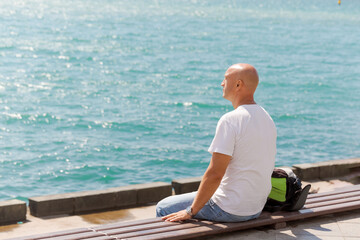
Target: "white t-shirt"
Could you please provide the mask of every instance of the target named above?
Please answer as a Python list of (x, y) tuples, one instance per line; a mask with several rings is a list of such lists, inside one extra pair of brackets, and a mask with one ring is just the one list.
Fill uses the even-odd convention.
[(269, 114), (259, 105), (254, 104), (250, 105), (241, 105), (236, 109), (222, 116), (218, 123), (215, 136), (208, 150), (211, 154), (214, 152), (225, 154), (232, 157), (220, 184), (220, 185), (212, 197), (212, 199), (220, 208), (229, 213), (241, 216), (247, 216), (255, 214), (261, 211), (264, 206), (271, 189), (271, 175), (273, 171), (275, 163), (276, 147), (276, 138), (277, 136), (275, 124)]

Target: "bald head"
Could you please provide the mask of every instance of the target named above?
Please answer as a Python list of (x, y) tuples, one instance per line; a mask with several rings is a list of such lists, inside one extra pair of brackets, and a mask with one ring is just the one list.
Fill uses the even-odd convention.
[(233, 65), (226, 71), (224, 80), (221, 85), (223, 88), (223, 97), (228, 100), (231, 101), (235, 109), (238, 105), (248, 104), (255, 104), (254, 98), (254, 94), (259, 82), (258, 75), (256, 69), (252, 65), (243, 63), (239, 63)]
[(237, 81), (241, 80), (245, 86), (246, 89), (254, 93), (256, 89), (259, 82), (258, 74), (256, 70), (252, 65), (243, 63), (239, 63), (233, 65), (226, 71), (225, 76), (232, 80)]

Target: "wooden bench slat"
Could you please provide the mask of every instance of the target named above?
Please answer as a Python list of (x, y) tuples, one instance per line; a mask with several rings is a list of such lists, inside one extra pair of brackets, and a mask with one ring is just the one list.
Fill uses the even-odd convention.
[(173, 226), (165, 228), (157, 228), (140, 231), (125, 233), (127, 234), (117, 234), (112, 236), (119, 238), (120, 239), (126, 239), (134, 237), (146, 237), (147, 235), (151, 235), (159, 233), (166, 233), (168, 232), (181, 230), (194, 228), (198, 226), (190, 225), (185, 226), (177, 225), (175, 226)]
[(360, 192), (350, 192), (352, 193), (347, 193), (334, 195), (326, 197), (317, 198), (311, 199), (310, 200), (305, 202), (305, 206), (311, 204), (319, 203), (326, 204), (332, 201), (337, 200), (345, 199), (350, 198), (356, 198), (360, 199)]
[(77, 240), (86, 239), (90, 239), (94, 237), (102, 237), (105, 235), (102, 233), (92, 231), (88, 231), (90, 232), (74, 234), (70, 235), (60, 236), (55, 237), (51, 236), (48, 236), (48, 238), (42, 238), (45, 240), (45, 239), (54, 240)]
[(337, 199), (331, 200), (324, 202), (318, 202), (307, 204), (305, 204), (304, 208), (308, 209), (324, 206), (326, 206), (338, 204), (349, 202), (356, 201), (360, 199), (360, 195), (356, 195), (358, 196), (355, 196), (344, 198)]
[(196, 237), (200, 237), (206, 235), (207, 235), (207, 233), (211, 231), (211, 234), (215, 234), (222, 233), (221, 228), (220, 229), (216, 228), (211, 229), (207, 226), (200, 226), (200, 227), (188, 229), (179, 230), (171, 232), (166, 232), (153, 234), (149, 235), (125, 238), (128, 240), (157, 240), (180, 239), (184, 239)]
[[(209, 229), (209, 227), (205, 226), (201, 226), (201, 227), (184, 230), (180, 230), (172, 232), (162, 233), (144, 236), (142, 236), (131, 238), (127, 238), (127, 240), (172, 240), (185, 239), (204, 236), (211, 235), (213, 235), (226, 232), (225, 228), (217, 228)], [(211, 234), (207, 233), (211, 232)]]
[(288, 212), (283, 211), (281, 212), (276, 212), (271, 214), (270, 218), (274, 219), (276, 223), (284, 221), (290, 221), (302, 219), (312, 217), (324, 215), (339, 212), (343, 212), (358, 209), (360, 209), (360, 199), (356, 200), (358, 201), (347, 202), (334, 205), (327, 206), (323, 206), (312, 208), (306, 209), (302, 209), (298, 211)]
[[(70, 235), (80, 233), (91, 232), (89, 231), (92, 231), (87, 228), (76, 228), (78, 229), (73, 229), (69, 230), (59, 231), (51, 233), (52, 238), (53, 237)], [(37, 240), (49, 238), (49, 233), (44, 233), (46, 234), (39, 234), (30, 236), (15, 238), (7, 239), (10, 240), (32, 240), (36, 239)]]
[[(116, 235), (117, 237), (128, 234), (128, 233), (132, 234), (135, 232), (139, 232), (137, 233), (143, 232), (147, 232), (150, 230), (157, 229), (162, 232), (169, 231), (168, 228), (172, 229), (174, 228), (178, 229), (191, 227), (192, 222), (190, 223), (170, 222), (161, 221), (161, 222), (154, 223), (135, 226), (129, 227), (125, 227), (118, 229), (114, 229), (104, 230), (100, 232), (107, 234), (108, 235)], [(191, 220), (194, 222), (201, 222), (200, 224), (204, 225), (205, 224), (213, 224), (213, 222), (207, 221), (203, 221), (195, 219)]]
[(130, 237), (126, 239), (132, 240), (136, 240), (165, 239), (163, 240), (170, 239), (185, 239), (195, 237), (200, 237), (206, 235), (211, 235), (231, 231), (234, 229), (231, 225), (236, 226), (236, 230), (241, 230), (258, 227), (272, 224), (273, 220), (269, 218), (260, 218), (246, 222), (242, 222), (241, 224), (237, 223), (216, 223), (209, 225), (202, 226), (202, 225), (193, 228), (167, 232), (155, 234), (136, 237)]
[(122, 234), (137, 231), (146, 230), (156, 228), (165, 228), (171, 225), (171, 226), (175, 224), (177, 225), (181, 225), (181, 223), (177, 222), (176, 223), (166, 222), (161, 221), (161, 222), (152, 223), (148, 224), (138, 225), (128, 227), (116, 228), (114, 229), (98, 230), (97, 231), (105, 233), (109, 235), (118, 234)]
[(316, 198), (308, 199), (305, 204), (310, 204), (320, 202), (324, 202), (338, 199), (352, 197), (356, 196), (360, 196), (360, 191), (356, 191), (354, 192), (350, 192), (341, 194), (337, 194), (326, 196)]
[(315, 208), (307, 209), (303, 209), (299, 210), (299, 212), (304, 213), (310, 211), (308, 210), (315, 212), (315, 214), (311, 214), (311, 217), (314, 216), (324, 215), (334, 213), (345, 211), (348, 211), (358, 209), (360, 208), (360, 198), (359, 200), (350, 202), (333, 205), (328, 206), (324, 206)]
[(157, 217), (159, 218), (154, 218), (139, 220), (130, 221), (126, 222), (122, 222), (116, 223), (106, 224), (99, 226), (92, 227), (91, 229), (98, 231), (101, 231), (109, 229), (114, 229), (124, 227), (138, 226), (139, 225), (150, 224), (159, 222), (163, 222), (162, 221), (161, 217)]
[(111, 236), (98, 236), (100, 237), (95, 237), (87, 238), (85, 239), (94, 240), (114, 240), (115, 238)]
[(360, 191), (360, 184), (356, 185), (354, 185), (341, 188), (326, 192), (311, 194), (308, 195), (307, 199), (317, 198), (327, 196), (352, 192)]
[[(190, 223), (182, 223), (183, 225), (188, 224), (190, 224), (191, 228), (192, 229), (196, 229), (195, 232), (197, 232), (198, 228), (201, 227), (206, 227), (209, 231), (209, 228), (213, 229), (214, 227), (211, 226), (215, 226), (217, 229), (220, 225), (220, 228), (228, 227), (225, 225), (237, 225), (238, 230), (262, 226), (271, 224), (274, 220), (269, 218), (270, 214), (269, 212), (263, 212), (260, 216), (260, 217), (254, 220), (249, 221), (240, 223), (221, 223), (206, 221), (193, 220), (192, 219)], [(164, 232), (160, 232), (160, 234), (155, 234), (153, 233), (157, 233), (155, 231), (151, 233), (151, 232), (143, 234), (142, 233), (138, 233), (132, 237), (127, 235), (126, 239), (152, 239), (154, 235), (156, 236), (159, 235), (160, 237), (154, 239), (168, 239), (163, 237), (168, 235), (168, 233), (173, 233), (173, 229), (169, 227), (170, 228), (165, 228), (170, 231)], [(181, 233), (182, 231), (186, 231), (189, 229), (180, 229)], [(178, 230), (175, 232), (177, 233), (180, 231)], [(116, 234), (116, 237), (123, 237), (121, 236), (117, 236)], [(179, 237), (176, 233), (175, 236)], [(152, 235), (147, 235), (150, 233)], [(179, 238), (183, 238), (183, 236), (182, 236)]]
[(357, 196), (360, 196), (360, 191), (358, 192), (352, 192), (341, 194), (332, 195), (328, 196), (325, 196), (317, 198), (313, 198), (306, 201), (305, 204), (310, 204), (322, 202), (325, 202), (333, 200), (345, 198)]
[(115, 235), (114, 236), (121, 239), (125, 238), (126, 239), (132, 237), (143, 236), (158, 233), (166, 232), (184, 229), (188, 229), (197, 227), (202, 226), (207, 226), (215, 224), (215, 222), (198, 220), (196, 219), (191, 219), (193, 220), (182, 223), (176, 224), (176, 222), (168, 222), (167, 227), (149, 229), (136, 231), (123, 234)]

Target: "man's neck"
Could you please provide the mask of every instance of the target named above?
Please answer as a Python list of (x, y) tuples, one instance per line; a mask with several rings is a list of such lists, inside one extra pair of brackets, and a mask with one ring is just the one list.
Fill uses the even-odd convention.
[(253, 98), (247, 98), (245, 99), (237, 99), (237, 102), (236, 100), (232, 102), (232, 104), (234, 108), (235, 109), (242, 105), (247, 105), (256, 104), (256, 103)]

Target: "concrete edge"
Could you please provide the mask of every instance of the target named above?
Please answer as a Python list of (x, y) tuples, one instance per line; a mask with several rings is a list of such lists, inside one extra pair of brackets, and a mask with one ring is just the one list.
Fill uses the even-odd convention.
[(163, 182), (153, 182), (155, 183), (140, 184), (102, 190), (87, 191), (43, 196), (29, 198), (29, 204), (30, 214), (37, 217), (44, 217), (65, 214), (70, 214), (68, 215), (94, 212), (106, 210), (112, 210), (129, 207), (135, 207), (157, 202), (166, 197), (172, 195), (172, 188), (171, 184)]
[(26, 220), (26, 213), (27, 211), (26, 202), (16, 199), (12, 199), (14, 200), (1, 201), (0, 204), (0, 225), (12, 224), (15, 223)]
[(202, 177), (194, 177), (190, 178), (176, 179), (172, 181), (172, 186), (176, 195), (190, 192), (197, 191), (198, 188), (202, 179)]
[(346, 175), (360, 173), (360, 158), (354, 158), (352, 159), (344, 159), (328, 161), (321, 162), (315, 163), (311, 163), (297, 164), (293, 165), (294, 172), (298, 175), (301, 180), (309, 180), (320, 179), (322, 180), (332, 178), (341, 177)]

